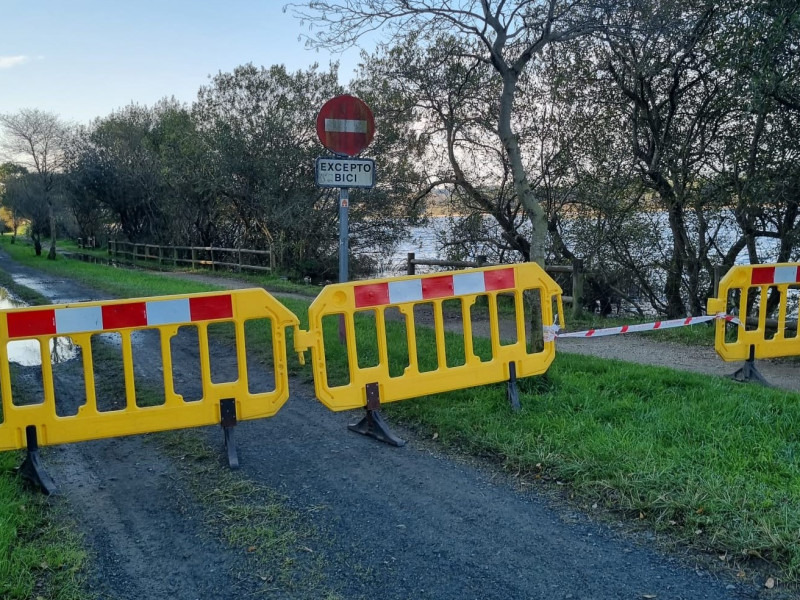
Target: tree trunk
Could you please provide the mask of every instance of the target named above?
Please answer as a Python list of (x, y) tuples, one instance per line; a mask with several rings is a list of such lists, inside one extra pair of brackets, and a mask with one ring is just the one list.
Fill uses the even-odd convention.
[[(517, 81), (513, 72), (507, 71), (503, 76), (503, 88), (500, 99), (498, 130), (500, 139), (509, 157), (515, 189), (531, 223), (530, 260), (544, 268), (546, 252), (547, 226), (546, 214), (529, 182), (525, 171), (517, 138), (511, 127), (511, 119), (513, 108), (513, 99)], [(540, 294), (529, 294), (530, 302), (531, 327), (530, 350), (539, 353), (544, 347), (542, 313), (542, 299)]]
[(55, 260), (56, 256), (56, 237), (57, 231), (56, 224), (52, 202), (52, 200), (48, 200), (48, 207), (50, 230), (50, 234), (51, 242), (47, 258), (50, 260)]

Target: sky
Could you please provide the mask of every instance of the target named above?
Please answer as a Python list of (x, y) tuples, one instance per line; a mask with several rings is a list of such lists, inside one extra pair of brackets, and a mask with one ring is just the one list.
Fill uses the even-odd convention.
[(173, 96), (181, 102), (192, 103), (199, 88), (209, 83), (209, 77), (250, 62), (258, 66), (284, 65), (291, 71), (306, 69), (316, 61), (325, 69), (331, 61), (340, 60), (340, 83), (348, 83), (358, 63), (358, 49), (351, 49), (341, 55), (307, 49), (299, 36), (308, 33), (308, 27), (282, 9), (284, 0), (0, 0), (0, 113), (12, 113), (24, 108), (36, 108), (59, 115), (65, 122), (86, 124), (133, 102), (150, 106), (162, 98)]

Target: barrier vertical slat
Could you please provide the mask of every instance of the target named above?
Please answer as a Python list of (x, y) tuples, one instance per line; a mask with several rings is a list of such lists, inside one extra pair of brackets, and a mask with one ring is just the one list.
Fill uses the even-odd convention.
[(159, 342), (161, 351), (163, 374), (163, 381), (165, 393), (165, 406), (174, 407), (180, 405), (180, 400), (174, 389), (174, 382), (172, 377), (173, 367), (171, 348), (171, 340), (177, 332), (177, 327), (165, 327), (159, 330)]
[(406, 317), (406, 324), (407, 340), (409, 355), (409, 372), (415, 374), (420, 374), (419, 363), (419, 359), (417, 350), (416, 329), (413, 306), (399, 306), (401, 311)]
[[(249, 378), (247, 366), (247, 352), (245, 344), (244, 322), (236, 320), (234, 327), (235, 331), (237, 362), (237, 370), (239, 381), (245, 382), (249, 388)], [(277, 385), (277, 373), (276, 375), (276, 387)]]
[(437, 351), (437, 368), (444, 371), (447, 367), (446, 346), (444, 332), (444, 317), (443, 313), (442, 300), (438, 299), (433, 302), (434, 314), (434, 323), (435, 343)]
[(763, 286), (760, 288), (759, 305), (758, 330), (761, 331), (765, 331), (766, 322), (767, 314), (767, 301), (769, 289), (769, 286)]
[(498, 300), (496, 291), (487, 295), (487, 299), (489, 306), (490, 332), (490, 337), (492, 349), (492, 356), (495, 357), (499, 356), (501, 347), (500, 340), (499, 317), (498, 313), (497, 300)]
[(375, 322), (377, 339), (379, 363), (378, 364), (384, 366), (382, 377), (387, 378), (389, 377), (388, 359), (388, 347), (386, 337), (387, 337), (384, 307), (381, 307), (375, 311)]
[[(523, 292), (519, 290), (514, 290), (515, 314), (515, 318), (517, 337), (517, 342), (524, 344), (527, 339), (526, 330), (527, 325), (525, 316), (524, 305), (524, 299)], [(552, 304), (552, 298), (549, 303)], [(542, 317), (546, 319), (551, 317)], [(559, 300), (562, 297), (558, 296)]]
[(80, 346), (81, 348), (84, 377), (84, 382), (86, 397), (86, 403), (80, 410), (96, 415), (98, 414), (96, 392), (96, 384), (94, 376), (93, 359), (93, 354), (91, 346), (91, 336), (86, 335)]
[(133, 365), (133, 359), (131, 331), (127, 330), (120, 331), (122, 351), (124, 379), (126, 394), (126, 410), (133, 410), (136, 406), (136, 396)]
[(51, 407), (53, 416), (56, 414), (55, 396), (51, 354), (49, 346), (49, 339), (45, 338), (39, 338), (41, 362), (43, 380), (44, 402), (45, 406)]
[(350, 377), (357, 368), (354, 367), (358, 365), (358, 359), (356, 341), (357, 338), (355, 328), (355, 315), (349, 313), (338, 317), (344, 319), (345, 329), (345, 345), (348, 363)]
[(3, 422), (7, 422), (12, 406), (12, 397), (10, 371), (8, 357), (6, 320), (2, 319), (0, 343), (0, 371), (3, 375), (0, 378), (0, 390), (2, 394), (0, 401), (2, 403), (3, 417)]
[(475, 354), (474, 349), (472, 326), (472, 319), (471, 310), (474, 305), (475, 300), (474, 296), (463, 296), (461, 299), (463, 322), (464, 350), (465, 356), (465, 360), (467, 363), (477, 358)]
[(778, 325), (777, 331), (775, 337), (780, 337), (780, 339), (784, 339), (786, 330), (786, 316), (788, 300), (788, 285), (786, 286), (781, 286), (778, 290), (780, 295)]
[(201, 377), (204, 397), (210, 395), (212, 389), (212, 385), (210, 361), (210, 353), (208, 335), (208, 323), (200, 323), (197, 327), (198, 331), (199, 353), (200, 357)]
[[(743, 315), (747, 315), (747, 302), (749, 294), (747, 288), (742, 288), (739, 293), (739, 313), (737, 314)], [(746, 330), (746, 324), (745, 327)]]

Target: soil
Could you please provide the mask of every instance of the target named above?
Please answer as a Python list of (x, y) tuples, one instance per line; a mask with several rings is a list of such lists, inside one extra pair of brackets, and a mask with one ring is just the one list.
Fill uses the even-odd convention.
[[(765, 590), (762, 581), (736, 579), (730, 572), (712, 569), (706, 556), (663, 554), (654, 535), (629, 533), (624, 525), (598, 521), (542, 486), (524, 486), (487, 464), (444, 454), (434, 443), (398, 426), (392, 429), (409, 443), (398, 449), (349, 432), (345, 426), (361, 417), (360, 413), (331, 413), (317, 401), (307, 382), (291, 380), (292, 397), (274, 418), (240, 423), (235, 429), (241, 467), (235, 476), (280, 493), (315, 533), (314, 539), (296, 553), (324, 555), (320, 584), (307, 588), (271, 586), (267, 590), (242, 549), (221, 541), (214, 527), (203, 517), (204, 509), (179, 475), (180, 465), (145, 435), (44, 448), (43, 459), (83, 533), (93, 558), (89, 589), (105, 600), (316, 597), (318, 589), (331, 590), (330, 598), (533, 599), (725, 599), (790, 597), (788, 591)], [(607, 353), (616, 358), (652, 356), (653, 364), (696, 367), (703, 359), (686, 357), (691, 350), (653, 343), (646, 351), (640, 338), (608, 342), (594, 341), (562, 344), (568, 352)], [(107, 297), (79, 284), (22, 267), (0, 253), (0, 268), (58, 303), (100, 299)], [(68, 413), (80, 400), (80, 361), (69, 361), (57, 369), (59, 401)], [(187, 391), (195, 383), (191, 340), (177, 340), (174, 351)], [(136, 376), (158, 378), (158, 362), (141, 354)], [(219, 426), (199, 430), (223, 454)], [(721, 362), (713, 356), (706, 368), (725, 373)], [(225, 370), (224, 351), (212, 360)], [(774, 383), (780, 378), (765, 367), (762, 372)]]

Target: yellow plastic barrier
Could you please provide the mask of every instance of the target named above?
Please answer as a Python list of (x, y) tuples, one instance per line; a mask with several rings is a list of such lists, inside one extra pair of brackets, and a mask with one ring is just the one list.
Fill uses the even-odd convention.
[[(333, 411), (375, 406), (376, 394), (381, 403), (513, 379), (517, 376), (531, 376), (545, 372), (554, 358), (555, 342), (546, 340), (542, 352), (529, 352), (528, 325), (524, 307), (529, 294), (539, 293), (543, 323), (553, 323), (553, 300), (561, 301), (561, 288), (534, 262), (453, 272), (336, 284), (325, 287), (309, 308), (309, 331), (295, 333), (295, 349), (300, 352), (310, 347), (317, 398)], [(487, 306), (491, 354), (475, 352), (472, 313), (479, 297), (485, 297)], [(326, 351), (326, 344), (340, 345), (340, 337), (344, 337), (350, 381), (329, 382), (326, 361), (337, 353)], [(445, 345), (445, 330), (453, 311), (443, 309), (444, 302), (452, 302), (461, 314), (457, 320), (463, 336), (463, 350), (458, 357), (447, 357)], [(515, 312), (514, 330), (501, 336), (498, 301), (502, 296)], [(420, 352), (417, 325), (418, 320), (432, 321), (434, 343), (426, 342), (430, 351)], [(405, 328), (405, 338), (390, 350), (386, 325), (392, 319)], [(341, 322), (342, 333), (324, 338), (323, 324), (325, 318)]]
[[(734, 266), (720, 281), (717, 297), (708, 299), (707, 314), (727, 313), (728, 303), (738, 303), (738, 313), (742, 322), (742, 326), (728, 326), (724, 320), (717, 320), (715, 335), (715, 348), (720, 357), (726, 361), (762, 359), (800, 355), (800, 340), (796, 328), (793, 336), (788, 336), (786, 327), (790, 290), (800, 290), (800, 263), (780, 263), (782, 264)], [(767, 331), (767, 301), (773, 289), (780, 294), (777, 319)], [(758, 323), (754, 328), (746, 324), (747, 309), (749, 296), (757, 291)]]
[[(9, 310), (0, 314), (0, 383), (3, 417), (0, 427), (0, 450), (31, 448), (31, 431), (34, 443), (48, 445), (220, 423), (232, 425), (237, 421), (273, 416), (289, 397), (285, 328), (298, 325), (298, 318), (261, 288), (217, 293), (195, 294), (101, 302), (95, 302)], [(123, 372), (126, 394), (124, 406), (116, 410), (98, 410), (91, 337), (102, 332), (118, 332), (121, 340)], [(50, 346), (51, 340), (68, 336), (79, 349), (83, 364), (85, 401), (72, 416), (58, 416)], [(156, 406), (137, 406), (131, 334), (141, 330), (156, 330), (159, 335), (164, 378), (164, 403)], [(8, 343), (26, 339), (38, 340), (42, 359), (43, 398), (37, 404), (21, 405), (13, 398), (9, 366)], [(274, 364), (274, 389), (261, 393), (250, 392), (245, 343), (245, 322), (265, 319), (271, 323)], [(181, 368), (173, 362), (171, 340), (182, 326), (195, 326), (197, 331), (202, 399), (187, 402), (174, 389), (173, 370)], [(231, 322), (235, 335), (237, 377), (234, 381), (213, 382), (211, 373), (208, 330), (209, 324)]]

